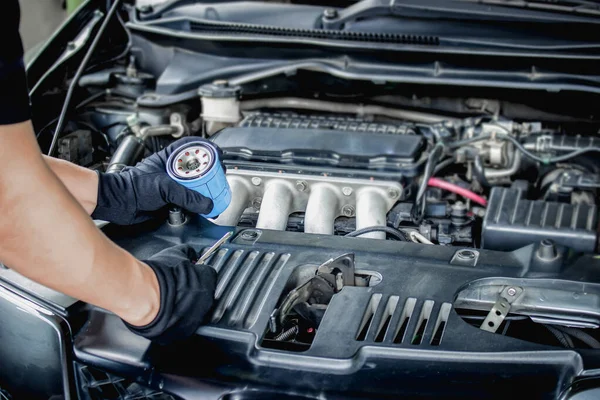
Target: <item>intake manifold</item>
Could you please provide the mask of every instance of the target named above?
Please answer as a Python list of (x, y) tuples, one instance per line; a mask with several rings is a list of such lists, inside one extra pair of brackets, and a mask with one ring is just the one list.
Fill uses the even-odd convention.
[[(215, 220), (217, 224), (227, 226), (236, 226), (244, 211), (250, 208), (259, 209), (257, 228), (285, 231), (289, 215), (296, 212), (305, 212), (305, 233), (322, 234), (334, 234), (334, 220), (340, 216), (356, 217), (356, 228), (360, 229), (375, 226), (385, 226), (387, 214), (396, 202), (402, 198), (404, 188), (397, 182), (381, 181), (295, 174), (249, 171), (236, 169), (227, 172), (227, 176), (232, 192), (232, 201), (228, 209)], [(374, 232), (360, 236), (385, 240), (385, 232)]]

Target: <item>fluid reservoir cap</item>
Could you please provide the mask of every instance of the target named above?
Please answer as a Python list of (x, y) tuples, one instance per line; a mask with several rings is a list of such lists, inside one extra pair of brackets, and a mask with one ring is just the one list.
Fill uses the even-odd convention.
[(198, 92), (200, 96), (208, 98), (237, 98), (240, 94), (241, 90), (241, 86), (230, 86), (226, 80), (218, 80), (209, 84), (205, 84), (200, 87)]

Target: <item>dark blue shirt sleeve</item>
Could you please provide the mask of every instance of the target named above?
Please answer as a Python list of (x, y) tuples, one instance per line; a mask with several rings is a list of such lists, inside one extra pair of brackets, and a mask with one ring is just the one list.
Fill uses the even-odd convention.
[(25, 121), (30, 119), (30, 105), (25, 71), (23, 59), (23, 48), (21, 38), (19, 33), (20, 19), (20, 9), (18, 0), (1, 0), (3, 4), (0, 16), (0, 57), (0, 125), (12, 124)]

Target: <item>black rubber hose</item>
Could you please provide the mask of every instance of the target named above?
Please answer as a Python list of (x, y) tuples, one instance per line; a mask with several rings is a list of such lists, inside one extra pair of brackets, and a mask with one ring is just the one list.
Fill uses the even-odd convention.
[(345, 235), (345, 237), (356, 237), (365, 234), (373, 232), (385, 232), (401, 241), (408, 241), (402, 232), (393, 228), (385, 226), (371, 226), (373, 227), (368, 227), (357, 230), (352, 232)]
[(474, 161), (473, 170), (476, 177), (480, 184), (486, 187), (489, 187), (490, 185), (485, 175), (485, 169), (482, 162), (481, 157), (478, 153), (474, 159)]
[(456, 158), (452, 157), (440, 162), (439, 163), (434, 169), (432, 176), (434, 176), (438, 174), (439, 172), (455, 163), (455, 159)]
[(127, 135), (121, 142), (112, 157), (106, 170), (107, 173), (120, 172), (125, 167), (133, 164), (143, 155), (145, 148), (145, 144), (144, 140), (133, 135)]
[(86, 68), (103, 34), (120, 5), (121, 0), (115, 0), (107, 14), (78, 68), (69, 86), (61, 112), (59, 116), (57, 125), (47, 154), (52, 156), (57, 146), (58, 140), (66, 122), (66, 118), (73, 95), (78, 83)]
[(420, 185), (419, 185), (415, 200), (411, 213), (414, 224), (420, 224), (426, 207), (425, 196), (429, 179), (435, 174), (435, 169), (441, 156), (444, 154), (444, 144), (438, 142), (434, 147), (428, 157)]
[(600, 342), (593, 337), (587, 333), (578, 329), (560, 326), (556, 326), (556, 330), (557, 329), (564, 333), (571, 336), (587, 345), (591, 348), (596, 349), (600, 349)]
[(548, 325), (544, 325), (548, 330), (560, 343), (563, 347), (568, 348), (573, 348), (574, 346), (573, 342), (572, 341), (567, 335), (556, 328), (552, 326)]

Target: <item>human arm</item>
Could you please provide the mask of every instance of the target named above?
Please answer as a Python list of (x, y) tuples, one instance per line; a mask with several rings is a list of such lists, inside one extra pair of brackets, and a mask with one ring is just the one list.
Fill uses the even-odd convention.
[(54, 289), (112, 311), (132, 324), (142, 325), (152, 320), (159, 310), (159, 291), (156, 277), (150, 268), (108, 240), (95, 226), (93, 222), (43, 160), (29, 120), (30, 113), (26, 77), (23, 62), (23, 49), (19, 33), (20, 10), (17, 0), (8, 0), (3, 3), (3, 12), (0, 16), (0, 31), (3, 39), (0, 46), (0, 261), (23, 275)]
[[(132, 331), (163, 344), (191, 335), (202, 322), (212, 306), (216, 284), (216, 272), (208, 266), (192, 264), (198, 255), (192, 247), (185, 245), (168, 248), (142, 263), (107, 239), (96, 227), (83, 208), (47, 165), (51, 164), (74, 191), (78, 190), (77, 183), (87, 172), (73, 164), (44, 159), (40, 153), (29, 122), (19, 124), (0, 126), (0, 214), (0, 259), (11, 268), (37, 282), (69, 295), (113, 312), (121, 317)], [(80, 181), (82, 187), (88, 184)]]
[(31, 124), (22, 46), (18, 31), (19, 9), (18, 0), (7, 0), (0, 16), (0, 29), (3, 37), (0, 46), (0, 261), (25, 276), (44, 285), (112, 312), (120, 316), (133, 332), (163, 343), (187, 337), (202, 323), (212, 304), (217, 274), (211, 267), (194, 265), (192, 260), (198, 256), (191, 246), (178, 246), (164, 250), (142, 263), (106, 238), (89, 217), (90, 211), (100, 208), (106, 215), (126, 219), (150, 217), (137, 213), (145, 207), (165, 204), (155, 201), (156, 191), (149, 190), (133, 197), (131, 193), (144, 188), (157, 189), (164, 194), (166, 188), (160, 179), (149, 179), (139, 174), (120, 174), (104, 180), (108, 185), (99, 185), (100, 176), (69, 163), (42, 157)]
[(60, 180), (70, 193), (84, 209), (88, 215), (91, 215), (97, 205), (98, 191), (98, 184), (99, 178), (97, 173), (92, 170), (77, 165), (67, 161), (43, 155), (44, 162), (50, 169)]
[(158, 284), (155, 274), (147, 265), (139, 261), (106, 238), (96, 227), (86, 211), (75, 199), (47, 165), (40, 153), (30, 121), (8, 125), (0, 125), (0, 238), (0, 260), (11, 268), (35, 281), (74, 297), (114, 312), (132, 325), (144, 325), (152, 321), (159, 311), (160, 299)]
[(134, 167), (128, 167), (117, 173), (98, 173), (66, 161), (46, 156), (43, 156), (45, 162), (54, 173), (58, 177), (87, 213), (95, 218), (122, 225), (127, 225), (142, 222), (153, 217), (154, 212), (170, 204), (176, 205), (194, 213), (203, 214), (211, 213), (213, 205), (212, 200), (203, 196), (199, 193), (189, 189), (171, 179), (166, 172), (166, 163), (171, 153), (181, 146), (189, 142), (197, 142), (203, 140), (196, 137), (185, 137), (171, 144), (161, 151), (148, 157)]

